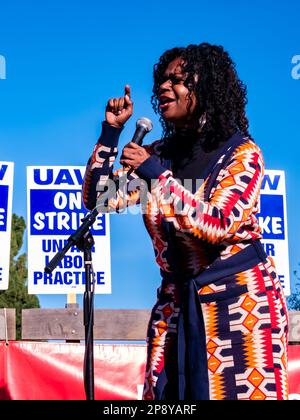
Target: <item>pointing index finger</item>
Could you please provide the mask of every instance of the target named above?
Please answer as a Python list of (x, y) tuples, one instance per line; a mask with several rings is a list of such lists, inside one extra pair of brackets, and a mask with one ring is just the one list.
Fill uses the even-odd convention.
[(127, 84), (125, 87), (125, 95), (128, 95), (130, 99), (131, 95), (131, 89), (129, 85)]

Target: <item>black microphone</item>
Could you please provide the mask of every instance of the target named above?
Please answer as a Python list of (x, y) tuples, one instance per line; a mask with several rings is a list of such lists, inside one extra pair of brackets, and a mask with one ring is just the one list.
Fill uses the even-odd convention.
[(133, 142), (141, 146), (145, 135), (152, 130), (153, 126), (151, 120), (145, 117), (139, 118), (136, 124), (136, 128), (132, 141)]

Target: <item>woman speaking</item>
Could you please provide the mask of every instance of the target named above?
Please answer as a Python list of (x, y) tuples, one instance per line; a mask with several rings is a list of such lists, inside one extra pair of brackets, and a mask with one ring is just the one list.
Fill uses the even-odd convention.
[[(132, 116), (133, 108), (129, 86), (125, 86), (125, 96), (108, 100), (100, 138), (88, 163), (83, 189), (84, 201), (87, 209), (93, 209), (107, 193), (102, 187), (113, 181), (116, 187), (110, 197), (102, 200), (106, 211), (118, 211), (126, 206), (143, 202), (143, 219), (153, 242), (156, 260), (160, 268), (162, 281), (149, 323), (147, 337), (147, 360), (143, 399), (148, 400), (287, 400), (287, 312), (283, 292), (272, 259), (266, 255), (260, 241), (262, 234), (255, 215), (259, 209), (259, 198), (264, 169), (262, 153), (248, 132), (248, 122), (245, 112), (246, 100), (246, 88), (238, 78), (234, 64), (227, 52), (220, 46), (203, 43), (166, 51), (154, 67), (153, 108), (160, 115), (163, 131), (162, 139), (144, 147), (131, 142), (123, 149), (120, 162), (123, 166), (121, 171), (113, 171), (119, 136), (125, 123)], [(125, 187), (119, 180), (127, 173)], [(145, 185), (152, 188), (145, 193)]]

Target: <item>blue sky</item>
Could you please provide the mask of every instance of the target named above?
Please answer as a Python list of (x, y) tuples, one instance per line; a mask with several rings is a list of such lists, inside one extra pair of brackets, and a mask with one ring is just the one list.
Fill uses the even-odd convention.
[[(291, 273), (297, 268), (300, 257), (299, 193), (300, 189), (299, 165), (300, 147), (299, 115), (300, 81), (292, 78), (292, 58), (300, 53), (299, 17), (300, 5), (298, 0), (284, 2), (265, 0), (198, 1), (181, 2), (177, 0), (163, 2), (156, 0), (147, 3), (134, 0), (107, 2), (84, 0), (62, 1), (12, 0), (0, 4), (0, 54), (6, 58), (7, 80), (0, 80), (0, 160), (16, 162), (13, 212), (26, 217), (26, 197), (25, 168), (29, 165), (84, 165), (98, 136), (107, 98), (122, 95), (125, 83), (131, 84), (135, 113), (122, 134), (120, 149), (129, 141), (137, 118), (144, 115), (152, 119), (155, 127), (147, 139), (148, 143), (160, 137), (161, 129), (150, 104), (153, 65), (165, 49), (192, 43), (209, 42), (223, 45), (232, 55), (241, 78), (248, 86), (248, 114), (252, 135), (263, 150), (267, 169), (286, 170), (290, 263)], [(107, 308), (150, 308), (155, 300), (155, 293), (160, 281), (158, 268), (155, 264), (150, 240), (146, 233), (140, 216), (112, 215), (111, 219), (112, 295), (101, 295), (96, 298), (96, 306)], [(66, 296), (39, 296), (42, 307), (62, 307), (66, 301)]]

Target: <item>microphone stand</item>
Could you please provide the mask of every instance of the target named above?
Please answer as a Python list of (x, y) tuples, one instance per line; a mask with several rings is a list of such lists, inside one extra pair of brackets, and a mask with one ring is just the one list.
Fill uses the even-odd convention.
[(68, 239), (64, 248), (55, 255), (45, 268), (45, 273), (52, 273), (57, 266), (64, 257), (71, 247), (76, 246), (79, 250), (83, 252), (84, 257), (85, 275), (85, 291), (83, 301), (84, 324), (85, 330), (85, 345), (84, 368), (84, 382), (86, 397), (87, 400), (94, 400), (94, 363), (93, 340), (94, 310), (94, 282), (92, 264), (92, 249), (95, 243), (93, 236), (90, 230), (96, 219), (99, 211), (95, 208), (92, 212), (88, 213), (86, 217), (82, 221), (81, 225)]

